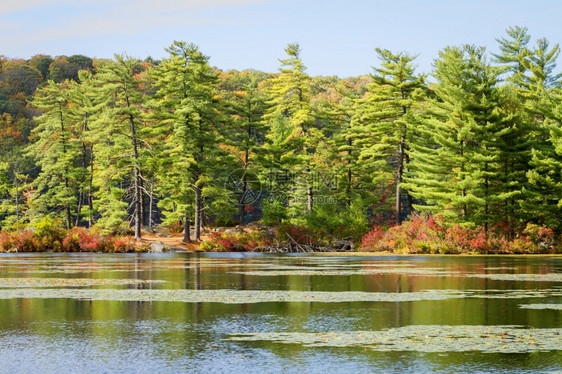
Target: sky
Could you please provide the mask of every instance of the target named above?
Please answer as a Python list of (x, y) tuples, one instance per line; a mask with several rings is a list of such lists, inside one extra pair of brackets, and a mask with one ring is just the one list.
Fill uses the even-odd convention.
[(468, 43), (484, 46), (491, 52), (497, 52), (496, 38), (503, 37), (508, 26), (526, 26), (533, 39), (545, 37), (553, 44), (562, 43), (562, 0), (279, 0), (0, 0), (0, 54), (12, 58), (28, 58), (36, 54), (65, 55), (81, 54), (92, 57), (109, 58), (118, 53), (142, 59), (148, 56), (158, 59), (166, 56), (165, 48), (176, 39), (197, 44), (213, 65), (223, 70), (251, 68), (268, 72), (277, 72), (287, 43), (299, 43), (302, 50), (301, 57), (310, 75), (338, 76), (342, 78), (371, 73), (378, 62), (375, 48), (385, 48), (395, 52), (403, 51), (417, 55), (417, 70), (426, 74), (431, 71), (433, 61), (443, 47)]

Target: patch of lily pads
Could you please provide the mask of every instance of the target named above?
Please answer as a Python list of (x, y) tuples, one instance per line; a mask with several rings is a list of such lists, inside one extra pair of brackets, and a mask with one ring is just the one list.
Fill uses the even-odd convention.
[[(0, 288), (33, 288), (56, 287), (80, 287), (103, 286), (113, 286), (130, 285), (149, 284), (160, 283), (165, 281), (153, 280), (125, 279), (105, 279), (83, 278), (17, 278), (0, 278)], [(5, 290), (0, 290), (1, 292)]]
[(428, 325), (411, 325), (407, 326), (377, 331), (355, 331), (314, 333), (306, 332), (262, 332), (230, 335), (226, 340), (237, 342), (247, 342), (262, 341), (286, 344), (297, 344), (307, 347), (357, 347), (379, 351), (449, 352), (464, 352), (477, 351), (487, 353), (523, 353), (545, 351), (562, 350), (562, 329), (558, 328), (537, 329), (533, 328), (522, 328), (518, 326), (474, 326), (470, 325), (452, 326)]
[(376, 267), (360, 269), (347, 269), (345, 270), (331, 269), (327, 267), (302, 267), (298, 268), (285, 270), (265, 270), (243, 271), (235, 271), (232, 273), (256, 276), (337, 276), (364, 275), (387, 274), (401, 274), (413, 276), (423, 276), (444, 277), (449, 276), (507, 281), (522, 281), (545, 282), (562, 282), (562, 273), (548, 273), (542, 274), (520, 273), (471, 273), (456, 271), (449, 271), (438, 268), (380, 268)]
[(533, 309), (538, 310), (545, 309), (558, 310), (562, 310), (562, 304), (522, 304), (518, 306), (523, 309)]
[(547, 273), (543, 274), (521, 273), (499, 273), (497, 274), (469, 274), (466, 276), (477, 278), (482, 278), (494, 280), (507, 281), (527, 281), (562, 282), (562, 273)]
[(213, 290), (159, 289), (74, 289), (70, 290), (64, 289), (0, 289), (0, 299), (25, 298), (62, 298), (92, 300), (141, 301), (166, 301), (191, 303), (212, 302), (231, 304), (242, 304), (268, 302), (319, 302), (323, 303), (346, 302), (398, 302), (428, 300), (441, 300), (464, 297), (464, 293), (451, 290), (434, 290), (415, 292), (396, 293), (376, 292), (333, 292), (311, 291), (291, 291), (231, 290), (227, 289)]
[[(13, 288), (11, 289), (0, 289), (0, 299), (27, 298), (62, 298), (86, 300), (143, 301), (149, 302), (156, 301), (172, 302), (201, 303), (247, 304), (254, 303), (277, 302), (337, 303), (342, 302), (404, 302), (430, 300), (435, 301), (440, 300), (466, 298), (491, 298), (514, 299), (562, 297), (562, 289), (524, 290), (431, 290), (412, 292), (372, 292), (350, 291), (342, 292), (320, 291), (251, 290), (237, 290), (229, 289), (207, 290), (177, 289), (97, 289), (31, 288)], [(84, 285), (104, 285), (100, 283), (90, 284), (85, 282)], [(80, 283), (76, 282), (67, 285), (74, 286)], [(105, 283), (110, 286), (117, 283)]]
[(377, 268), (363, 269), (341, 270), (333, 270), (323, 267), (317, 268), (303, 268), (292, 270), (267, 270), (245, 271), (238, 271), (233, 273), (257, 276), (291, 276), (295, 275), (304, 276), (340, 276), (361, 275), (384, 274), (403, 274), (410, 275), (433, 276), (455, 276), (462, 275), (462, 273), (453, 271), (446, 271), (434, 268)]

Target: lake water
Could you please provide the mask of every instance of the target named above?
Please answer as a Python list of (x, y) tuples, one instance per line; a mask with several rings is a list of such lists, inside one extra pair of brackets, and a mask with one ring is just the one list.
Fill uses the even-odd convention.
[(429, 372), (561, 372), (562, 365), (562, 257), (422, 257), (394, 256), (372, 257), (311, 255), (174, 254), (9, 254), (0, 256), (0, 373), (68, 373), (107, 372), (169, 373), (184, 372), (290, 373)]

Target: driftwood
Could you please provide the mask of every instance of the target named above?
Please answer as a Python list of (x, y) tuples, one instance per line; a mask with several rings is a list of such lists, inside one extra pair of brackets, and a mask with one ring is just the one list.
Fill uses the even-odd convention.
[(330, 243), (324, 243), (310, 239), (305, 243), (300, 243), (288, 234), (286, 234), (288, 240), (280, 243), (276, 238), (273, 243), (269, 245), (257, 247), (252, 250), (255, 252), (284, 253), (295, 253), (318, 252), (353, 251), (353, 243), (351, 240), (335, 239)]

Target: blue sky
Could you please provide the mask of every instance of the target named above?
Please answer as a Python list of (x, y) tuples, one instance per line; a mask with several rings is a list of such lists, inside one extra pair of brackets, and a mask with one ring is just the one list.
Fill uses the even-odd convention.
[(562, 0), (548, 0), (317, 0), (2, 0), (0, 4), (0, 54), (10, 57), (28, 58), (35, 54), (65, 55), (82, 54), (94, 57), (112, 57), (114, 53), (123, 53), (140, 58), (165, 56), (164, 48), (176, 39), (197, 44), (214, 65), (222, 69), (240, 69), (251, 68), (272, 72), (277, 71), (287, 43), (300, 42), (303, 61), (311, 75), (336, 75), (344, 77), (369, 73), (378, 63), (374, 49), (378, 47), (417, 54), (418, 71), (429, 72), (433, 60), (443, 46), (470, 43), (486, 46), (493, 52), (497, 50), (495, 38), (504, 36), (506, 27), (515, 25), (526, 26), (533, 38), (546, 37), (554, 44), (562, 42)]

